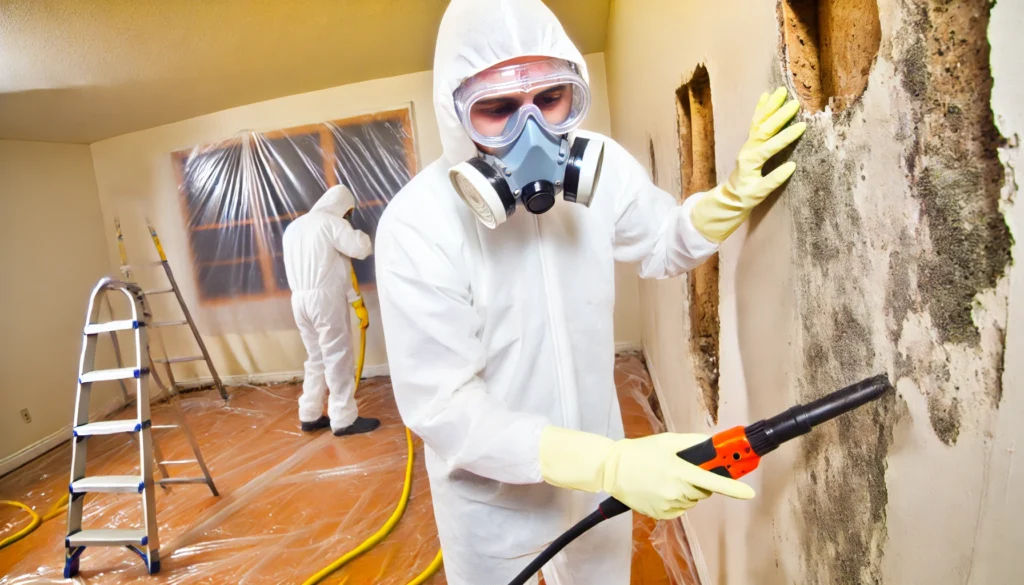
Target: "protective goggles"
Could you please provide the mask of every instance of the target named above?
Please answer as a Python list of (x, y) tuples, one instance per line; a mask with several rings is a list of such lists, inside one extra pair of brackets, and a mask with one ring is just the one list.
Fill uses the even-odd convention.
[(588, 86), (575, 64), (561, 59), (550, 59), (489, 69), (464, 81), (454, 93), (455, 108), (460, 120), (474, 142), (491, 148), (501, 148), (513, 143), (523, 130), (529, 118), (534, 118), (541, 127), (556, 136), (567, 134), (578, 127), (589, 110), (591, 98)]

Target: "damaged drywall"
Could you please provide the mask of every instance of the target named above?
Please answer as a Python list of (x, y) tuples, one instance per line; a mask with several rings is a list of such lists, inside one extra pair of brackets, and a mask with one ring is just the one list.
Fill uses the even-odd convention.
[(977, 344), (980, 336), (972, 318), (975, 297), (981, 290), (994, 288), (1009, 264), (1012, 242), (1006, 222), (999, 208), (1004, 172), (997, 153), (1003, 141), (996, 128), (989, 104), (993, 82), (989, 67), (989, 47), (987, 39), (989, 1), (959, 2), (940, 0), (925, 3), (902, 1), (910, 25), (900, 32), (912, 46), (896, 63), (905, 89), (913, 95), (912, 138), (905, 162), (929, 230), (933, 254), (924, 259), (918, 286), (943, 342)]
[[(841, 113), (803, 114), (809, 130), (788, 156), (801, 166), (782, 194), (792, 220), (800, 344), (799, 395), (802, 403), (876, 373), (888, 372), (894, 384), (906, 378), (925, 394), (932, 432), (946, 445), (953, 445), (969, 425), (976, 431), (999, 404), (1007, 299), (1000, 285), (1010, 264), (1012, 239), (1000, 208), (1004, 171), (997, 154), (1001, 142), (989, 106), (992, 80), (988, 65), (988, 0), (899, 0), (886, 7), (895, 19), (882, 29), (882, 40), (865, 93)], [(806, 584), (883, 583), (881, 560), (887, 536), (887, 460), (896, 428), (909, 412), (903, 398), (891, 394), (875, 407), (856, 412), (807, 436), (800, 445), (807, 472), (797, 480), (799, 540)], [(790, 74), (780, 65), (775, 80), (792, 86)], [(787, 63), (785, 35), (780, 34), (781, 63)]]
[[(869, 155), (864, 145), (840, 146), (831, 115), (810, 120), (808, 133), (792, 155), (802, 166), (815, 172), (798, 173), (785, 191), (793, 216), (799, 317), (803, 348), (803, 366), (798, 385), (801, 403), (872, 375), (888, 371), (884, 348), (875, 347), (876, 316), (885, 297), (878, 299), (865, 281), (876, 269), (872, 262), (873, 246), (852, 194), (867, 182), (859, 163)], [(807, 474), (799, 480), (800, 538), (808, 584), (850, 584), (879, 581), (880, 544), (886, 539), (885, 516), (887, 497), (885, 478), (887, 456), (901, 408), (895, 395), (890, 394), (878, 405), (849, 414), (805, 437), (800, 443)]]
[[(720, 396), (720, 320), (719, 314), (720, 296), (719, 285), (720, 275), (719, 256), (715, 254), (687, 274), (690, 335), (690, 353), (698, 383), (701, 387), (704, 406), (712, 422), (718, 423)], [(712, 189), (716, 183), (715, 141), (713, 103), (709, 73), (705, 66), (698, 65), (687, 82), (676, 91), (681, 156), (680, 161), (683, 198)]]

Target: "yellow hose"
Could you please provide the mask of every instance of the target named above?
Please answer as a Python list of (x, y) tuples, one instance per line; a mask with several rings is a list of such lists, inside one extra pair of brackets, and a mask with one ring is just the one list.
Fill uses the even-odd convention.
[[(411, 491), (414, 448), (411, 431), (407, 428), (405, 429), (408, 450), (405, 480), (399, 504), (387, 522), (373, 535), (356, 547), (305, 581), (302, 585), (314, 585), (320, 582), (355, 558), (370, 550), (387, 536), (398, 522), (406, 509)], [(357, 298), (351, 304), (360, 320), (360, 349), (356, 365), (355, 382), (357, 390), (360, 382), (365, 358), (366, 335), (369, 324), (368, 312), (365, 307), (360, 291), (357, 277), (354, 268), (350, 268), (350, 276)], [(420, 574), (416, 576), (410, 585), (420, 585), (436, 573), (442, 563), (442, 556), (440, 550), (430, 565)], [(347, 575), (338, 585), (344, 585), (348, 579)]]
[(42, 522), (45, 522), (55, 517), (65, 511), (66, 511), (69, 500), (69, 494), (64, 494), (50, 509), (42, 518)]
[(356, 370), (355, 377), (357, 390), (361, 377), (365, 359), (366, 339), (369, 322), (368, 312), (366, 308), (360, 291), (357, 277), (354, 268), (350, 267), (350, 277), (357, 299), (351, 303), (360, 321), (360, 346), (358, 357), (356, 363)]
[(0, 541), (0, 549), (4, 548), (23, 538), (34, 531), (43, 523), (55, 517), (66, 510), (69, 495), (67, 493), (53, 505), (47, 513), (40, 517), (37, 513), (28, 506), (20, 502), (4, 500), (0, 501), (0, 505), (6, 505), (21, 508), (30, 514), (31, 518), (29, 525), (14, 534)]
[(412, 435), (407, 427), (406, 434), (408, 450), (405, 480), (400, 502), (387, 522), (373, 535), (367, 539), (354, 549), (336, 560), (328, 566), (305, 581), (302, 585), (315, 585), (352, 560), (370, 550), (390, 533), (406, 510), (411, 490), (414, 450)]
[(31, 520), (27, 526), (16, 533), (0, 541), (0, 549), (4, 548), (23, 538), (34, 531), (43, 523), (55, 517), (66, 510), (69, 496), (70, 495), (66, 494), (54, 504), (47, 513), (40, 517), (37, 513), (28, 506), (20, 502), (4, 500), (0, 501), (0, 505), (6, 505), (21, 508), (30, 514)]
[(439, 570), (442, 565), (442, 552), (440, 549), (431, 564), (420, 574), (415, 577), (408, 585), (420, 585), (425, 582)]
[(22, 508), (31, 516), (31, 520), (29, 524), (14, 534), (0, 541), (0, 549), (4, 548), (23, 538), (35, 530), (42, 522), (41, 517), (30, 507), (20, 502), (5, 500), (0, 500), (0, 505), (4, 505)]

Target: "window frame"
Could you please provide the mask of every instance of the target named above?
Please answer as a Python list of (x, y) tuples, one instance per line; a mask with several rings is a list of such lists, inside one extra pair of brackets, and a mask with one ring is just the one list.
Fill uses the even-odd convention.
[[(304, 214), (294, 212), (271, 216), (267, 215), (259, 198), (251, 202), (260, 217), (247, 219), (190, 226), (191, 211), (189, 205), (189, 196), (185, 186), (184, 175), (185, 165), (190, 155), (196, 152), (200, 154), (228, 147), (241, 141), (240, 137), (172, 152), (171, 157), (177, 180), (181, 209), (185, 220), (186, 236), (189, 247), (189, 257), (198, 300), (201, 306), (213, 307), (237, 303), (286, 297), (291, 294), (291, 290), (278, 288), (274, 275), (274, 262), (276, 254), (267, 246), (267, 238), (254, 234), (256, 256), (209, 262), (197, 262), (191, 249), (193, 232), (261, 224), (267, 225), (274, 221), (293, 220)], [(412, 178), (419, 172), (419, 166), (415, 148), (411, 107), (403, 107), (319, 123), (302, 125), (259, 133), (266, 139), (278, 139), (298, 135), (318, 135), (323, 156), (321, 167), (328, 189), (338, 184), (338, 178), (335, 173), (336, 160), (334, 135), (330, 130), (332, 125), (340, 128), (363, 125), (378, 122), (398, 122), (404, 130), (403, 142), (406, 165)], [(257, 259), (261, 269), (264, 292), (244, 294), (227, 297), (207, 297), (202, 286), (201, 269), (206, 266), (242, 264)], [(377, 200), (362, 203), (357, 201), (357, 208), (373, 207), (387, 204)]]

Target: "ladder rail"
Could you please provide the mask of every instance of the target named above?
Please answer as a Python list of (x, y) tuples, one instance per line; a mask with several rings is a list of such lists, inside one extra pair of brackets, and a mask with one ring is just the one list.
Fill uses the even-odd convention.
[[(176, 421), (191, 447), (196, 458), (195, 460), (203, 475), (205, 482), (214, 496), (219, 496), (219, 493), (215, 485), (201, 452), (196, 438), (190, 427), (186, 423), (184, 415), (181, 409), (177, 394), (175, 393), (171, 397), (172, 406), (171, 410)], [(166, 478), (171, 480), (174, 478)], [(172, 481), (168, 483), (175, 483)]]
[[(229, 397), (209, 354), (207, 347), (199, 332), (194, 320), (182, 295), (156, 231), (151, 222), (147, 220), (147, 224), (152, 240), (157, 251), (166, 276), (194, 338), (198, 345), (220, 395), (226, 402)], [(170, 363), (168, 363), (168, 371), (172, 370)]]
[[(219, 393), (225, 401), (229, 401), (229, 396), (210, 355), (209, 351), (196, 325), (171, 268), (157, 233), (151, 221), (147, 217), (146, 224), (151, 239), (159, 257), (158, 261), (144, 264), (148, 266), (161, 266), (170, 287), (166, 289), (154, 289), (154, 293), (172, 293), (185, 319), (150, 324), (159, 327), (173, 325), (188, 325), (193, 338), (198, 346), (202, 355), (202, 360), (206, 363)], [(163, 360), (159, 362), (166, 365), (166, 373), (173, 394), (177, 392), (178, 385), (174, 375), (172, 364), (177, 362), (168, 354), (166, 340), (160, 332), (153, 333), (158, 338)], [(122, 272), (129, 278), (132, 268), (128, 263), (126, 249), (119, 219), (114, 220)], [(146, 312), (150, 312), (147, 301)]]
[[(219, 492), (216, 487), (203, 457), (197, 440), (186, 420), (180, 405), (180, 396), (172, 387), (168, 387), (161, 379), (154, 369), (153, 371), (153, 380), (163, 393), (168, 393), (171, 409), (174, 420), (174, 428), (180, 429), (185, 436), (194, 454), (196, 463), (200, 468), (213, 496), (219, 496)], [(166, 465), (173, 462), (167, 462), (158, 450), (156, 454), (158, 468), (162, 469), (161, 474), (164, 480), (174, 480), (166, 470)], [(166, 489), (167, 485), (176, 483), (172, 481), (162, 481), (158, 484)], [(157, 442), (154, 436), (154, 450), (158, 449)], [(160, 425), (154, 428), (161, 428)]]

